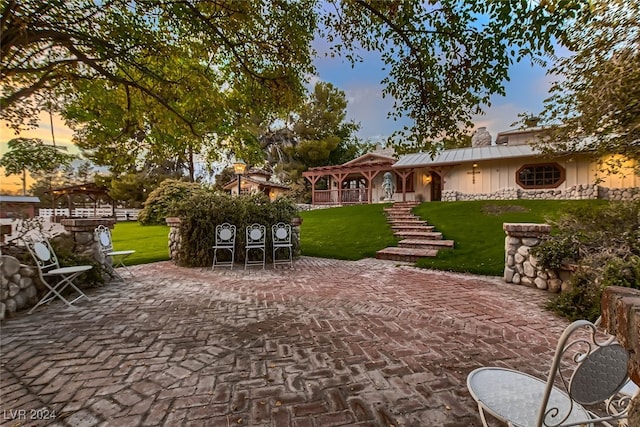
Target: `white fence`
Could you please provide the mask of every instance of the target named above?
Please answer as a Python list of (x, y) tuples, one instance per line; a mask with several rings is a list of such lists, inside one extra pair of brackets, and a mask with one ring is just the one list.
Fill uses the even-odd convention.
[[(74, 217), (79, 218), (102, 217), (113, 217), (112, 208), (77, 208), (73, 209), (71, 216), (68, 208), (59, 208), (55, 209), (47, 208), (40, 208), (38, 215), (45, 218), (58, 217)], [(133, 220), (137, 220), (138, 209), (115, 209), (116, 219), (120, 221)]]

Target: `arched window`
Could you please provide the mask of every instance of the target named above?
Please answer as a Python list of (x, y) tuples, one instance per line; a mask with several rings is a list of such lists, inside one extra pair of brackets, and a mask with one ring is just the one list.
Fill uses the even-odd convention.
[(543, 164), (527, 164), (522, 166), (516, 173), (516, 181), (522, 188), (527, 189), (556, 188), (565, 181), (565, 169), (556, 163), (545, 163)]

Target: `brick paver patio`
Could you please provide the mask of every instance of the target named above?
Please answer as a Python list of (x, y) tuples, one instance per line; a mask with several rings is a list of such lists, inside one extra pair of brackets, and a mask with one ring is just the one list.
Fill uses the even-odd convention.
[[(387, 261), (368, 259), (356, 262), (303, 258), (296, 261), (294, 269), (230, 271), (179, 268), (168, 262), (133, 267), (137, 280), (129, 284), (111, 284), (88, 291), (92, 301), (83, 301), (77, 309), (66, 309), (56, 302), (29, 315), (23, 314), (4, 322), (1, 331), (0, 394), (2, 425), (119, 426), (401, 426), (480, 426), (476, 408), (466, 389), (466, 375), (480, 365), (502, 365), (544, 377), (556, 342), (567, 322), (541, 308), (548, 296), (542, 291), (504, 284), (498, 279), (421, 270)], [(43, 419), (55, 413), (55, 420)]]

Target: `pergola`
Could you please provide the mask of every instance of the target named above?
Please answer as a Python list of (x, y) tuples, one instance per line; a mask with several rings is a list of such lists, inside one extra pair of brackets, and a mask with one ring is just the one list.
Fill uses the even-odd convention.
[[(344, 164), (335, 166), (326, 166), (311, 168), (302, 174), (312, 185), (312, 204), (364, 204), (371, 203), (373, 199), (373, 181), (380, 173), (391, 172), (400, 177), (400, 188), (396, 189), (403, 194), (403, 200), (406, 200), (406, 194), (405, 183), (408, 176), (413, 172), (414, 168), (399, 169), (391, 167), (396, 163), (396, 159), (388, 156), (369, 153)], [(321, 179), (330, 177), (336, 188), (316, 189), (316, 185)], [(344, 188), (343, 183), (355, 179), (355, 186), (350, 188)], [(361, 186), (361, 179), (365, 181)]]
[(94, 183), (87, 183), (76, 185), (49, 190), (44, 193), (52, 195), (52, 207), (55, 207), (55, 202), (62, 197), (66, 197), (70, 215), (73, 210), (73, 197), (79, 195), (87, 197), (93, 202), (94, 215), (96, 217), (97, 203), (100, 198), (106, 198), (110, 203), (112, 211), (112, 216), (115, 216), (115, 213), (113, 200), (108, 193), (107, 187), (99, 186)]

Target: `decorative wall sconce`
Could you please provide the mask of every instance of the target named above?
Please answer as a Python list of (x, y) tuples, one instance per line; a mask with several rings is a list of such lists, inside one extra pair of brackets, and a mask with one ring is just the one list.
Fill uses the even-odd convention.
[(432, 178), (431, 174), (423, 174), (423, 180), (422, 178), (423, 184), (425, 186), (431, 183), (432, 182)]

